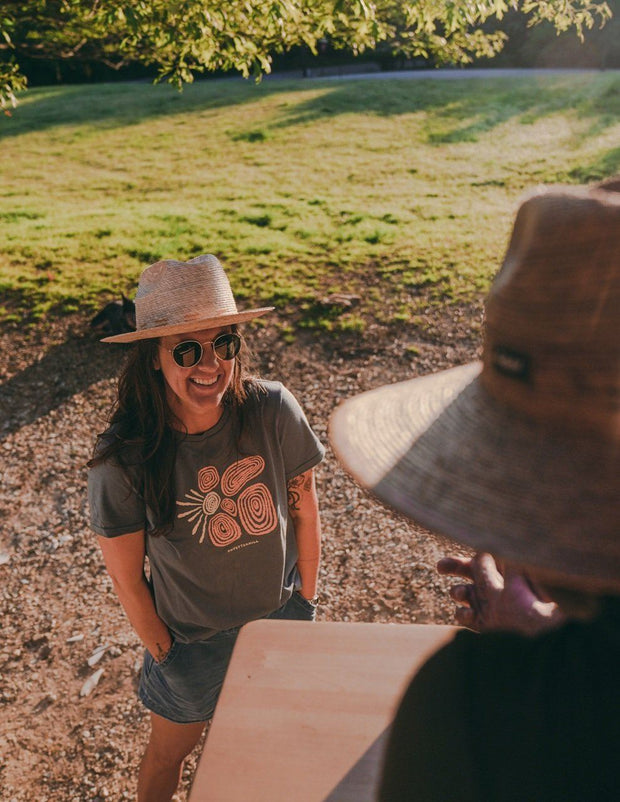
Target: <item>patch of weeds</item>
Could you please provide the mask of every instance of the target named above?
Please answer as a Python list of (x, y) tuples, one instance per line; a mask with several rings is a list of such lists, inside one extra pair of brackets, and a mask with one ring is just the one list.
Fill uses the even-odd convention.
[(124, 252), (131, 257), (143, 263), (152, 264), (160, 260), (162, 256), (160, 252), (145, 250), (147, 249), (129, 249)]
[(156, 215), (157, 219), (165, 222), (169, 222), (177, 224), (182, 223), (188, 223), (188, 219), (185, 215), (167, 214), (162, 215)]
[(382, 222), (388, 223), (389, 224), (396, 225), (400, 222), (398, 218), (396, 217), (391, 213), (386, 213), (380, 218)]
[(300, 315), (297, 324), (298, 328), (314, 330), (333, 331), (350, 331), (355, 332), (364, 330), (365, 326), (363, 319), (354, 313), (344, 311), (343, 306), (339, 304), (327, 304), (322, 300), (317, 298), (299, 303), (298, 296), (296, 300)]
[(326, 201), (322, 199), (314, 198), (316, 199), (312, 199), (308, 200), (308, 205), (313, 206), (322, 206), (326, 204)]
[(252, 143), (266, 141), (271, 138), (269, 133), (262, 129), (256, 129), (248, 131), (236, 133), (231, 136), (233, 141), (244, 141)]
[(380, 229), (376, 229), (372, 232), (371, 232), (363, 237), (364, 241), (370, 244), (377, 244), (387, 242), (391, 240), (391, 235), (386, 231)]
[(419, 356), (421, 352), (420, 351), (418, 347), (414, 345), (408, 345), (405, 349), (408, 354), (412, 356)]
[(303, 308), (308, 306), (308, 291), (303, 285), (293, 282), (288, 284), (275, 284), (264, 291), (263, 297), (277, 303), (281, 303), (290, 302)]
[(36, 220), (44, 217), (44, 215), (39, 213), (26, 210), (13, 210), (15, 211), (4, 212), (0, 213), (0, 220), (11, 223), (17, 222), (19, 220)]
[(43, 288), (50, 284), (50, 282), (53, 282), (55, 278), (54, 274), (50, 270), (44, 274), (39, 276), (34, 277), (30, 282), (32, 286), (43, 287)]
[(407, 271), (403, 273), (402, 280), (403, 286), (412, 289), (422, 288), (435, 283), (437, 279), (435, 277), (423, 272), (417, 271)]
[(303, 240), (307, 240), (312, 238), (313, 234), (314, 233), (307, 230), (296, 230), (294, 233), (295, 236)]
[(94, 232), (94, 234), (95, 238), (100, 239), (110, 236), (111, 236), (113, 230), (109, 229), (100, 229)]
[(259, 227), (270, 227), (272, 222), (272, 216), (269, 214), (264, 214), (260, 215), (251, 215), (245, 216), (240, 218), (242, 222), (246, 222), (252, 225)]
[(344, 211), (343, 210), (340, 214), (342, 224), (347, 225), (356, 225), (364, 220), (365, 216), (361, 214), (356, 214)]
[(474, 181), (470, 182), (470, 186), (475, 187), (504, 187), (508, 185), (506, 179), (490, 179), (483, 181)]
[(364, 319), (357, 315), (352, 314), (343, 316), (332, 324), (331, 329), (336, 331), (356, 333), (362, 333), (365, 329), (366, 325)]
[[(377, 266), (377, 273), (382, 278), (390, 277), (403, 271), (402, 265), (398, 263), (390, 264), (392, 263), (383, 263)], [(402, 273), (403, 281), (405, 277), (409, 277), (417, 275), (411, 271), (406, 271)]]
[(272, 246), (266, 245), (260, 246), (249, 246), (242, 250), (246, 254), (255, 256), (260, 255), (266, 255), (272, 253), (273, 249)]

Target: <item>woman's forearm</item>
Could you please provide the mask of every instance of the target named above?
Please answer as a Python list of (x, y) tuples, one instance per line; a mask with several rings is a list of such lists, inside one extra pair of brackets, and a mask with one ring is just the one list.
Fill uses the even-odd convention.
[(301, 595), (308, 599), (314, 598), (317, 594), (318, 582), (319, 558), (312, 560), (298, 560), (297, 566), (301, 580), (301, 587), (300, 591)]
[(321, 534), (319, 510), (313, 468), (291, 479), (287, 484), (289, 511), (294, 523), (298, 555), (297, 566), (301, 581), (301, 594), (306, 598), (310, 599), (316, 596), (321, 550)]
[(317, 592), (321, 550), (321, 538), (318, 514), (310, 519), (298, 518), (295, 522), (295, 527), (298, 550), (297, 566), (301, 581), (301, 594), (306, 598), (310, 599), (316, 596)]
[(172, 643), (172, 636), (166, 625), (157, 613), (151, 592), (145, 577), (133, 583), (119, 582), (112, 579), (115, 590), (131, 624), (145, 647), (158, 663), (167, 655)]

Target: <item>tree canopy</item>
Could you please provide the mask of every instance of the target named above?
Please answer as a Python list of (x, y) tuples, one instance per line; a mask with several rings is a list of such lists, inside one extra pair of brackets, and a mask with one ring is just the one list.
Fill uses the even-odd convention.
[(572, 29), (578, 34), (609, 19), (610, 11), (604, 0), (419, 0), (410, 3), (397, 0), (181, 0), (30, 0), (4, 0), (0, 9), (0, 107), (6, 109), (16, 103), (16, 93), (27, 87), (22, 65), (23, 58), (95, 61), (117, 68), (133, 62), (157, 67), (158, 77), (180, 85), (192, 81), (195, 74), (209, 70), (236, 70), (246, 77), (270, 71), (272, 57), (302, 44), (316, 52), (317, 42), (327, 37), (335, 48), (346, 48), (356, 53), (384, 44), (403, 56), (432, 58), (435, 63), (463, 64), (481, 56), (492, 56), (501, 50), (506, 36), (500, 31), (489, 32), (484, 26), (490, 19), (500, 20), (509, 9), (517, 8), (527, 14), (532, 25), (547, 19), (560, 32)]

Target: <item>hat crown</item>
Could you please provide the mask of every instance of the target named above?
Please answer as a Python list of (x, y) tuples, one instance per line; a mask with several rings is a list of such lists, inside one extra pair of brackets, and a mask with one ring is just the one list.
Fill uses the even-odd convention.
[(520, 206), (504, 262), (492, 285), (487, 300), (482, 382), (495, 398), (534, 419), (574, 429), (583, 427), (607, 437), (620, 438), (620, 340), (618, 327), (620, 304), (620, 194), (599, 189), (567, 188), (534, 194)]
[(207, 319), (237, 314), (237, 307), (229, 281), (219, 260), (211, 254), (205, 254), (188, 261), (164, 260), (154, 263), (143, 271), (135, 298), (137, 331), (189, 324)]

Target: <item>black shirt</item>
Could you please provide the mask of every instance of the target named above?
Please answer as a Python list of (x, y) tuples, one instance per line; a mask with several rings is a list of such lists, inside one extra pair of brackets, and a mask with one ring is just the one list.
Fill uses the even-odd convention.
[(397, 712), (388, 747), (380, 796), (381, 802), (496, 802), (595, 801), (620, 800), (620, 598), (605, 599), (602, 615), (588, 623), (573, 622), (532, 639), (509, 633), (478, 634), (460, 631), (453, 641), (431, 658), (412, 681)]

